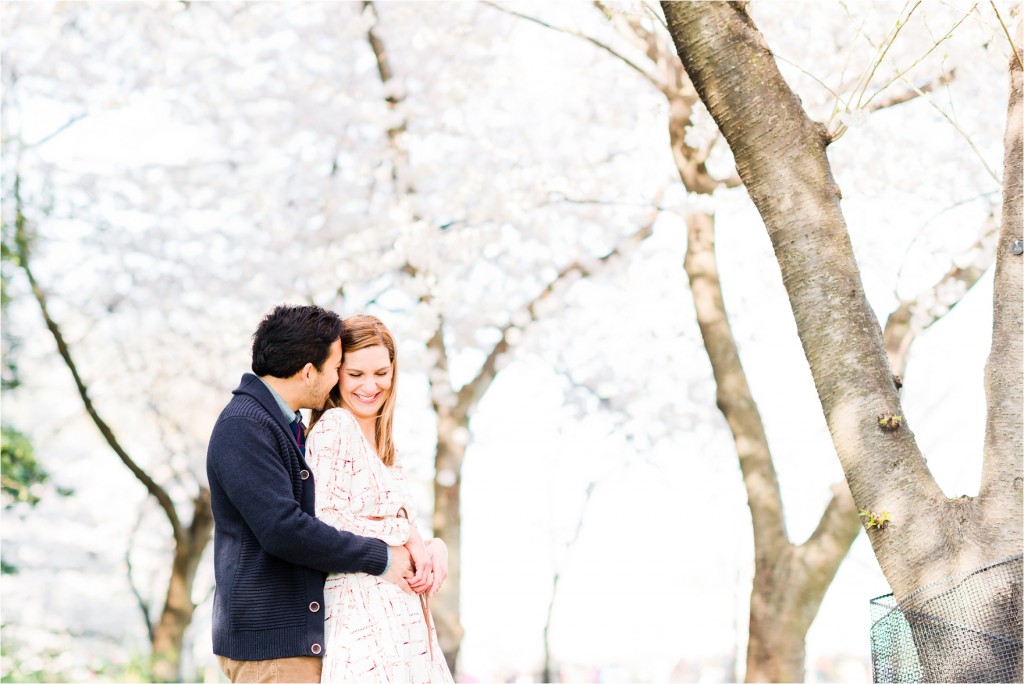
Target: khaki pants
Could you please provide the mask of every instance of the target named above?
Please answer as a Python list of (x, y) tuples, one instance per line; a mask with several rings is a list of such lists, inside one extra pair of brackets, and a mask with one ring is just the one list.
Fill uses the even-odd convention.
[(296, 657), (250, 661), (236, 660), (217, 655), (219, 666), (232, 683), (252, 683), (263, 682), (279, 684), (290, 683), (302, 683), (319, 684), (321, 675), (322, 657)]

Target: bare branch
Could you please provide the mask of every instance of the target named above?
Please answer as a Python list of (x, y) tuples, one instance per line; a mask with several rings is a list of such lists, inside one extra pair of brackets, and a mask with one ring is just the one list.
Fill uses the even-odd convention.
[(148, 601), (144, 598), (134, 580), (133, 567), (131, 560), (131, 555), (133, 547), (144, 517), (144, 513), (140, 512), (130, 534), (127, 546), (125, 552), (125, 561), (127, 569), (127, 577), (131, 591), (142, 614), (146, 628), (150, 643), (154, 642), (155, 633), (154, 626), (150, 617), (150, 607)]
[(795, 62), (777, 53), (774, 53), (775, 58), (780, 61), (790, 65), (814, 81), (833, 96), (837, 102), (841, 102), (842, 99), (840, 94), (841, 90), (838, 91), (833, 89), (815, 75)]
[(687, 220), (688, 234), (684, 268), (688, 277), (699, 327), (712, 369), (717, 391), (717, 404), (733, 435), (751, 513), (756, 552), (763, 552), (789, 544), (782, 513), (783, 505), (777, 475), (761, 417), (740, 360), (739, 351), (726, 314), (716, 262), (714, 240), (714, 217), (706, 214), (691, 214)]
[[(367, 29), (368, 39), (375, 56), (378, 68), (378, 73), (383, 84), (387, 85), (393, 79), (393, 74), (384, 44), (375, 31), (375, 25), (372, 25)], [(376, 24), (378, 17), (375, 5), (371, 0), (366, 0), (363, 4), (364, 9), (370, 11), (373, 15)], [(387, 95), (386, 100), (393, 104), (399, 102), (401, 98), (391, 95)]]
[[(815, 530), (801, 547), (806, 555), (819, 561), (828, 559), (831, 567), (830, 575), (834, 575), (861, 528), (861, 523), (857, 516), (857, 509), (847, 484), (845, 480), (833, 484), (832, 489), (833, 495)], [(838, 553), (830, 551), (829, 547), (843, 550)]]
[(497, 10), (537, 24), (546, 28), (582, 39), (609, 53), (638, 73), (646, 80), (660, 90), (665, 86), (654, 76), (612, 47), (597, 39), (575, 30), (554, 26), (537, 18), (517, 12), (492, 2), (484, 0), (483, 4)]
[[(510, 349), (509, 332), (516, 326), (511, 321), (501, 329), (501, 336), (498, 342), (492, 349), (475, 377), (461, 388), (458, 393), (460, 406), (473, 406), (483, 395), (497, 374), (497, 362), (501, 355)], [(571, 277), (588, 277), (594, 274), (595, 268), (580, 262), (573, 262), (559, 271), (555, 278), (522, 309), (531, 322), (538, 320), (537, 307), (550, 296), (565, 282)], [(600, 266), (636, 247), (653, 234), (653, 226), (660, 212), (657, 206), (665, 190), (661, 190), (656, 196), (653, 202), (654, 208), (648, 220), (635, 231), (624, 238), (609, 252), (595, 261), (595, 265)], [(512, 321), (518, 317), (513, 315)]]
[(861, 529), (862, 525), (857, 513), (857, 508), (847, 483), (843, 480), (834, 484), (832, 488), (833, 495), (816, 528), (806, 542), (796, 549), (796, 553), (802, 561), (801, 565), (808, 574), (818, 579), (804, 583), (814, 602), (820, 602)]
[(1024, 61), (1022, 61), (1021, 55), (1015, 44), (1008, 28), (1002, 18), (993, 0), (989, 0), (991, 5), (999, 23), (1003, 30), (1019, 68), (1024, 69)]
[[(921, 0), (917, 1), (907, 14), (905, 18), (898, 20), (893, 30), (879, 49), (879, 54), (872, 64), (870, 69), (865, 72), (860, 81), (860, 88), (861, 92), (860, 97), (864, 95), (868, 86), (876, 71), (881, 64), (888, 51), (895, 42), (896, 38), (902, 29), (908, 22), (910, 17), (917, 8), (921, 4)], [(860, 107), (859, 97), (856, 105)], [(903, 12), (901, 9), (900, 15), (902, 18)], [(908, 0), (904, 8), (909, 4)], [(855, 95), (857, 88), (854, 88)]]
[[(169, 451), (173, 452), (171, 436), (171, 431), (178, 436), (181, 444), (188, 444), (189, 440), (188, 435), (179, 421), (163, 412), (151, 392), (143, 389), (140, 403), (146, 406), (152, 416), (158, 433), (158, 443), (163, 445)], [(119, 351), (119, 355), (125, 362), (125, 367), (130, 374), (136, 377), (150, 377), (149, 373), (144, 371), (143, 367), (137, 363), (132, 363), (130, 349), (125, 345), (123, 336), (115, 336), (113, 343)], [(173, 463), (173, 458), (168, 458), (165, 463), (171, 472), (170, 481), (182, 487), (187, 488), (180, 471)], [(153, 382), (146, 384), (147, 388), (158, 387), (162, 385), (162, 378), (152, 377)]]
[[(394, 118), (404, 101), (404, 96), (399, 93), (386, 47), (376, 28), (379, 18), (376, 6), (371, 0), (365, 0), (363, 4), (364, 10), (372, 14), (375, 22), (367, 30), (367, 38), (375, 57), (379, 74), (385, 93), (385, 100), (389, 111)], [(399, 137), (407, 130), (407, 122), (403, 116), (387, 129), (387, 134), (392, 153), (392, 178), (395, 185), (396, 196), (400, 199), (414, 191), (409, 180), (408, 167), (408, 154)]]
[[(971, 138), (950, 115), (929, 98), (925, 97), (925, 101), (943, 116), (966, 141), (990, 176), (995, 180), (997, 184), (1002, 185), (1002, 181), (996, 172), (992, 169)], [(910, 70), (908, 69), (903, 71), (876, 93), (865, 103), (854, 108), (866, 108), (871, 111), (868, 107), (868, 103), (896, 80), (901, 80), (907, 83), (909, 91), (921, 96), (932, 90), (928, 88), (915, 86), (907, 81), (905, 74)], [(828, 124), (830, 142), (836, 140), (844, 134), (848, 127), (840, 121), (833, 129), (831, 119)], [(940, 43), (947, 38), (952, 31), (963, 22), (976, 7), (976, 2), (969, 11), (959, 20), (945, 37), (930, 48), (927, 53), (914, 63), (918, 63)], [(873, 46), (872, 40), (865, 36), (868, 43)], [(860, 80), (853, 90), (855, 91), (860, 85)]]
[(34, 142), (26, 144), (22, 149), (29, 149), (40, 146), (52, 139), (82, 119), (87, 115), (83, 113), (72, 117), (56, 129), (42, 138)]
[[(551, 593), (547, 608), (545, 624), (543, 630), (544, 656), (543, 669), (541, 680), (547, 682), (554, 681), (551, 675), (550, 630), (557, 591), (563, 572), (563, 568), (560, 564), (553, 573)], [(565, 544), (566, 552), (570, 551), (578, 540), (582, 529), (586, 514), (592, 500), (592, 494), (597, 484), (597, 480), (591, 480), (586, 487), (584, 501), (581, 507), (576, 526), (570, 538)]]
[[(437, 328), (427, 343), (427, 348), (437, 354), (437, 360), (435, 366), (446, 378), (444, 390), (450, 391), (451, 387), (449, 379), (449, 360), (446, 346), (444, 340), (444, 321), (443, 317), (439, 317)], [(432, 391), (432, 400), (435, 409), (440, 416), (442, 408), (437, 400), (436, 394)], [(433, 379), (430, 384), (433, 385)], [(459, 406), (461, 409), (461, 401)]]
[(936, 104), (929, 98), (924, 99), (949, 122), (963, 137), (974, 152), (985, 169), (998, 185), (1002, 185), (1003, 181), (994, 170), (990, 167), (972, 139), (949, 114)]
[(670, 142), (674, 160), (681, 180), (688, 191), (697, 194), (712, 194), (719, 188), (729, 188), (741, 186), (742, 182), (736, 172), (725, 179), (715, 179), (708, 171), (705, 164), (714, 146), (720, 137), (720, 133), (703, 149), (697, 149), (686, 142), (686, 134), (692, 123), (692, 110), (699, 100), (696, 92), (676, 52), (669, 36), (650, 31), (637, 18), (624, 16), (599, 2), (594, 2), (600, 11), (616, 25), (620, 33), (637, 42), (654, 65), (663, 75), (659, 89), (668, 101)]
[[(977, 3), (975, 3), (954, 26), (949, 29), (941, 39), (937, 41), (920, 57), (908, 67), (904, 69), (891, 79), (863, 103), (862, 107), (867, 107), (873, 99), (882, 93), (891, 85), (899, 80), (903, 80), (907, 74), (937, 48), (941, 44), (952, 36), (953, 32), (958, 28), (977, 7)], [(865, 82), (865, 89), (867, 84)]]
[(899, 93), (895, 93), (884, 99), (880, 100), (869, 106), (865, 107), (866, 111), (873, 112), (901, 104), (910, 101), (935, 90), (950, 83), (955, 77), (955, 69), (946, 71), (931, 81), (919, 87), (908, 89)]
[[(902, 377), (905, 373), (909, 349), (916, 336), (940, 320), (957, 305), (993, 263), (995, 255), (995, 238), (998, 227), (994, 216), (990, 214), (979, 238), (959, 257), (954, 260), (954, 265), (927, 291), (910, 300), (903, 300), (886, 320), (883, 335), (892, 370), (895, 375)], [(956, 262), (967, 261), (965, 266), (957, 266)]]
[(27, 276), (33, 295), (39, 307), (45, 323), (55, 341), (59, 354), (70, 372), (86, 411), (110, 447), (124, 464), (146, 488), (150, 495), (156, 499), (171, 524), (174, 537), (180, 543), (185, 541), (185, 534), (171, 498), (165, 490), (158, 484), (133, 460), (122, 446), (107, 422), (103, 420), (88, 394), (88, 389), (80, 374), (60, 328), (50, 314), (47, 299), (30, 266), (28, 240), (20, 193), (20, 176), (15, 178), (14, 189), (16, 204), (16, 233), (15, 240), (18, 253), (19, 264)]

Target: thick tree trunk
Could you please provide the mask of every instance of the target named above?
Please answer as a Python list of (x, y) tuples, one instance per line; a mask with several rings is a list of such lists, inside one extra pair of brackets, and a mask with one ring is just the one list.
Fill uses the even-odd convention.
[[(799, 585), (800, 578), (794, 576), (794, 568), (789, 559), (777, 558), (771, 559), (764, 556), (757, 559), (750, 602), (749, 631), (745, 682), (803, 682), (805, 677), (805, 640), (809, 624), (802, 620), (802, 614), (792, 610), (786, 604), (786, 596), (792, 597), (792, 593), (784, 591), (788, 584)], [(786, 556), (791, 556), (793, 547), (786, 548)], [(777, 560), (777, 564), (770, 564), (770, 560)]]
[[(803, 347), (832, 438), (858, 508), (878, 513), (889, 512), (892, 523), (868, 531), (874, 552), (898, 600), (921, 587), (1019, 553), (1022, 545), (1020, 483), (1022, 461), (1021, 376), (1021, 259), (1009, 247), (1020, 235), (1020, 164), (1019, 61), (1014, 68), (1014, 91), (1007, 137), (1007, 164), (1004, 215), (997, 261), (993, 350), (986, 375), (989, 415), (981, 496), (969, 502), (947, 500), (930, 474), (902, 412), (878, 323), (866, 300), (839, 203), (840, 195), (824, 151), (830, 141), (823, 126), (809, 120), (780, 74), (768, 47), (745, 11), (745, 3), (664, 2), (663, 7), (679, 55), (697, 91), (731, 147), (741, 177), (768, 230), (778, 260)], [(1019, 588), (997, 585), (980, 602), (1020, 611)], [(923, 652), (950, 653), (949, 645), (940, 638), (917, 646)], [(956, 672), (942, 671), (955, 679), (971, 676), (975, 666), (968, 662)], [(1008, 620), (1002, 612), (978, 628), (988, 629)]]
[(1024, 266), (1024, 239), (1022, 161), (1022, 125), (1024, 121), (1021, 55), (1024, 51), (1024, 24), (1019, 24), (1010, 63), (1010, 88), (1004, 146), (1003, 202), (1001, 224), (997, 242), (994, 286), (992, 346), (985, 370), (985, 385), (988, 410), (986, 426), (982, 478), (979, 496), (981, 507), (976, 528), (980, 536), (979, 544), (997, 549), (1007, 555), (1021, 553), (1021, 522), (1024, 517), (1024, 429), (1024, 391), (1021, 380), (1024, 373)]

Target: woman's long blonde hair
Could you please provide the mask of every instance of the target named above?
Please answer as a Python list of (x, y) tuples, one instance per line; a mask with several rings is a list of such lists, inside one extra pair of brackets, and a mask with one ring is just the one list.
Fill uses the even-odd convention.
[[(386, 466), (392, 466), (395, 461), (395, 449), (393, 439), (393, 421), (397, 392), (398, 367), (395, 342), (389, 330), (378, 318), (368, 315), (354, 315), (343, 320), (344, 327), (341, 338), (343, 355), (354, 351), (373, 346), (383, 346), (388, 352), (392, 369), (392, 380), (389, 393), (377, 414), (375, 428), (376, 452)], [(309, 430), (328, 409), (341, 407), (340, 382), (332, 389), (322, 409), (312, 411)]]

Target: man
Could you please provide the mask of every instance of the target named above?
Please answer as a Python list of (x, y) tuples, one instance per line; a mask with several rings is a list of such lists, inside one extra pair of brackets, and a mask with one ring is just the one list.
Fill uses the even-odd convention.
[(412, 574), (409, 553), (404, 547), (389, 547), (385, 542), (339, 531), (314, 518), (314, 481), (304, 457), (304, 433), (299, 408), (321, 408), (331, 388), (337, 384), (342, 357), (341, 341), (342, 321), (335, 313), (313, 306), (279, 306), (263, 319), (253, 337), (252, 374), (246, 373), (214, 426), (208, 450), (207, 465), (215, 524), (214, 543), (216, 589), (213, 612), (213, 650), (231, 682), (319, 682), (324, 644), (324, 579), (328, 572), (365, 572), (393, 582), (410, 592), (406, 576)]

